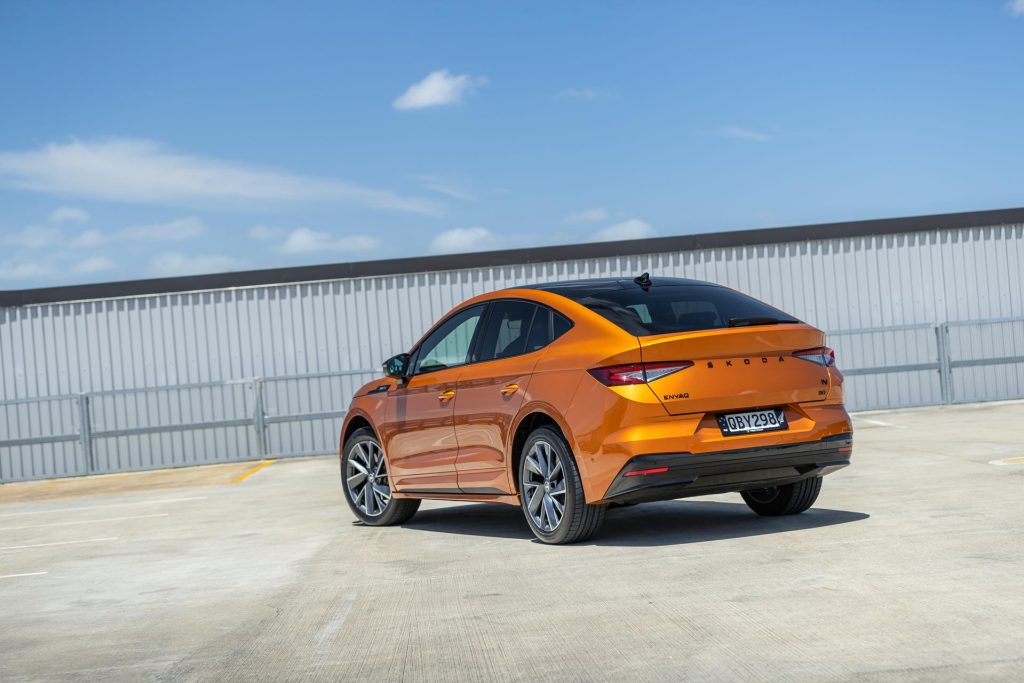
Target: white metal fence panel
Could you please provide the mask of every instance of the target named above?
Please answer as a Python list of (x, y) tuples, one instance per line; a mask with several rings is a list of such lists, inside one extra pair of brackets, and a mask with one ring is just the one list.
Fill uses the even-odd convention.
[(966, 402), (1018, 398), (1024, 395), (1024, 318), (973, 322), (961, 322), (944, 325), (944, 334), (948, 335), (949, 357), (949, 369), (953, 390), (950, 398), (951, 402)]
[[(608, 257), (89, 301), (0, 309), (0, 477), (2, 481), (255, 457), (334, 451), (341, 414), (353, 392), (386, 357), (409, 348), (429, 325), (453, 306), (478, 293), (522, 284), (589, 277), (634, 276), (641, 272), (714, 281), (748, 292), (828, 331), (848, 377), (849, 407), (863, 409), (1024, 396), (1020, 362), (995, 360), (1021, 355), (1020, 322), (958, 324), (970, 320), (1024, 317), (1024, 236), (1021, 225), (994, 226)], [(97, 422), (82, 424), (83, 407)], [(147, 390), (118, 397), (116, 392)]]

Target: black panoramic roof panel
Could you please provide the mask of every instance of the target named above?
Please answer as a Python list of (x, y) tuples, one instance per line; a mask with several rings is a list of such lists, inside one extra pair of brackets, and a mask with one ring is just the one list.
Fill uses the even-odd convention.
[[(603, 291), (637, 288), (642, 287), (631, 279), (621, 278), (599, 278), (545, 283), (518, 288), (523, 289), (532, 289), (549, 292), (575, 300)], [(720, 286), (716, 284), (703, 281), (683, 278), (651, 277), (648, 287), (680, 286), (684, 285), (699, 286)]]

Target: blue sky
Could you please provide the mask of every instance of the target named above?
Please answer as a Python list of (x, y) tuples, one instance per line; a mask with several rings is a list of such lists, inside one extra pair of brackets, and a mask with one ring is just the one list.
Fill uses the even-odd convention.
[(0, 287), (4, 289), (795, 224), (1023, 206), (1024, 0), (940, 2), (440, 3), (238, 3), (34, 2), (11, 0), (0, 5)]

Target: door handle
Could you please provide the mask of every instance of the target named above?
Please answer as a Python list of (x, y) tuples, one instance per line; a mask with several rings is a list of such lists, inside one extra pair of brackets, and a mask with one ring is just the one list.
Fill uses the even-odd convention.
[(500, 389), (500, 393), (504, 396), (510, 396), (516, 392), (519, 388), (519, 384), (511, 383), (506, 385)]
[(451, 400), (451, 399), (455, 397), (455, 390), (447, 390), (442, 392), (438, 395), (438, 399), (442, 402), (447, 402)]

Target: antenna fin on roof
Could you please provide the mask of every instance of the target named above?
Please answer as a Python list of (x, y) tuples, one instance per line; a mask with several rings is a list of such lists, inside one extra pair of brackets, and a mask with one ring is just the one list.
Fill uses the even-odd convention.
[(633, 279), (634, 282), (646, 291), (652, 286), (649, 272), (644, 272), (643, 274)]

